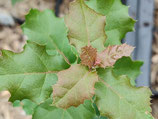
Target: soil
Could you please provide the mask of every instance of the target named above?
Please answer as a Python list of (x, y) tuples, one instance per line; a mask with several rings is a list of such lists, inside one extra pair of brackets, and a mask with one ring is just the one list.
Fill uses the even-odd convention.
[(12, 106), (12, 104), (8, 102), (8, 100), (10, 96), (9, 92), (5, 91), (1, 93), (0, 94), (0, 106), (1, 104), (0, 109), (0, 119), (31, 119), (31, 116), (26, 116), (25, 112), (21, 109), (23, 108), (18, 107), (18, 109), (16, 106), (16, 108)]
[[(23, 45), (24, 45), (27, 38), (27, 37), (22, 34), (22, 31), (20, 27), (20, 24), (24, 22), (25, 18), (25, 16), (29, 11), (32, 8), (36, 8), (40, 10), (49, 9), (54, 9), (55, 7), (55, 1), (57, 0), (22, 0), (24, 1), (17, 3), (14, 7), (11, 3), (11, 0), (0, 0), (0, 13), (6, 14), (14, 18), (15, 22), (16, 23), (8, 25), (0, 24), (0, 49), (4, 49), (9, 50), (16, 52), (21, 52), (23, 49)], [(151, 68), (151, 83), (153, 88), (158, 91), (158, 0), (155, 0), (155, 22), (154, 20), (155, 25), (153, 37), (152, 57), (151, 59), (152, 63)], [(10, 96), (8, 92), (5, 91), (0, 93), (0, 119), (31, 119), (31, 116), (26, 116), (25, 112), (20, 108), (13, 108), (12, 104), (8, 102), (9, 96)], [(64, 14), (68, 12), (68, 5), (71, 0), (64, 0), (64, 1), (60, 7), (60, 12), (59, 16), (64, 16)], [(155, 119), (158, 119), (158, 99), (153, 99), (152, 102), (152, 110), (153, 108), (152, 114), (154, 115)]]

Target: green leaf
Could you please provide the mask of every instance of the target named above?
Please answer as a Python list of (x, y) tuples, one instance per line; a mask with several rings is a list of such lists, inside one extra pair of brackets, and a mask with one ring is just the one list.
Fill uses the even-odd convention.
[(130, 80), (133, 86), (134, 84), (135, 86), (135, 81), (137, 77), (137, 75), (138, 77), (140, 73), (141, 75), (141, 71), (140, 68), (143, 64), (143, 62), (141, 61), (131, 61), (133, 60), (129, 57), (124, 57), (118, 60), (117, 61), (114, 66), (113, 71), (115, 75), (119, 76), (124, 75), (128, 76), (131, 80)]
[(44, 103), (40, 105), (37, 107), (33, 116), (33, 119), (92, 119), (96, 116), (95, 113), (94, 109), (93, 109), (91, 101), (87, 100), (83, 104), (76, 108), (74, 107), (72, 107), (66, 110), (65, 109), (57, 108), (53, 106), (49, 106), (52, 104), (52, 100), (50, 99), (48, 100)]
[(15, 107), (19, 107), (22, 106), (27, 115), (32, 115), (33, 114), (35, 109), (37, 105), (37, 104), (27, 99), (25, 99), (21, 101), (18, 100), (13, 103), (14, 108)]
[(122, 4), (121, 1), (122, 0), (89, 0), (91, 1), (87, 1), (87, 3), (89, 7), (106, 16), (106, 24), (105, 31), (107, 35), (108, 38), (106, 42), (106, 46), (111, 45), (121, 44), (121, 40), (124, 38), (126, 33), (130, 31), (133, 31), (134, 29), (135, 20), (133, 20), (130, 16), (129, 18), (128, 11), (128, 7)]
[(76, 61), (76, 56), (74, 55), (70, 45), (67, 38), (67, 29), (64, 23), (64, 19), (55, 17), (54, 13), (50, 10), (46, 10), (42, 12), (41, 12), (37, 10), (31, 10), (29, 14), (26, 17), (26, 21), (24, 25), (22, 26), (24, 33), (24, 34), (28, 36), (29, 40), (41, 45), (46, 45), (46, 50), (49, 55), (58, 56), (63, 57), (68, 64), (73, 63)]
[(36, 45), (38, 44), (28, 42), (26, 46), (25, 44), (24, 51), (21, 53), (17, 54), (9, 51), (3, 50), (2, 51), (2, 56), (0, 56), (0, 91), (7, 90), (11, 93), (10, 101), (13, 102), (16, 100), (30, 99), (32, 101), (36, 103), (40, 103), (46, 99), (51, 95), (52, 91), (52, 85), (56, 83), (57, 79), (56, 72), (64, 69), (69, 68), (69, 66), (65, 61), (61, 55), (53, 56), (48, 55), (46, 52), (46, 47), (44, 46)]
[(135, 87), (130, 84), (130, 79), (125, 76), (115, 77), (115, 76), (112, 71), (112, 69), (108, 68), (110, 69), (100, 69), (98, 70), (98, 74), (100, 77), (100, 82), (96, 83), (95, 87), (96, 89), (96, 105), (97, 105), (100, 112), (103, 116), (109, 117), (109, 119), (149, 119), (149, 116), (152, 117), (150, 113), (151, 111), (150, 105), (150, 101), (151, 91), (146, 87)]
[(97, 81), (98, 81), (98, 77), (96, 72), (90, 72), (87, 67), (83, 66), (79, 64), (75, 64), (77, 65), (72, 65), (69, 69), (62, 71), (61, 71), (57, 74), (58, 76), (58, 82), (53, 87), (53, 104), (58, 107), (66, 109), (72, 106), (74, 106), (76, 107), (83, 103), (84, 101), (88, 99), (92, 99), (92, 98), (94, 94), (94, 86)]
[(109, 118), (105, 117), (100, 116), (100, 112), (99, 112), (98, 108), (94, 102), (93, 105), (93, 106), (95, 110), (97, 117), (93, 118), (96, 119), (107, 119)]
[(93, 10), (88, 7), (84, 2), (84, 0), (76, 0), (76, 1), (71, 3), (70, 6), (69, 13), (65, 18), (65, 22), (69, 30), (69, 32), (68, 36), (71, 44), (73, 44), (77, 49), (80, 54), (81, 52), (81, 48), (87, 45), (91, 45), (90, 44), (95, 48), (96, 48), (100, 51), (102, 51), (104, 49), (104, 45), (103, 44), (105, 43), (106, 37), (104, 30), (105, 24), (105, 17), (100, 14), (97, 13)]
[(101, 117), (98, 119), (109, 119), (106, 117)]
[(99, 117), (95, 117), (94, 119), (109, 119), (106, 117), (101, 117), (103, 116)]
[(93, 119), (109, 119), (106, 117), (96, 117)]

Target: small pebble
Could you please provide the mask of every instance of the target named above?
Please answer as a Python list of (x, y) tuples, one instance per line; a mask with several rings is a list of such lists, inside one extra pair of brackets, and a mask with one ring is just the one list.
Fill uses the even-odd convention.
[(10, 26), (14, 26), (15, 24), (15, 22), (13, 18), (10, 14), (6, 13), (4, 13), (0, 11), (0, 24), (3, 25)]

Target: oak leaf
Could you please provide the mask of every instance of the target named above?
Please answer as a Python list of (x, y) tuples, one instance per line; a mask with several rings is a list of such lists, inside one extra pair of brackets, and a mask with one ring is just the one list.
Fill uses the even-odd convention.
[(108, 117), (110, 119), (153, 119), (151, 112), (152, 111), (150, 105), (151, 105), (150, 100), (151, 100), (150, 97), (152, 94), (149, 88), (145, 87), (136, 87), (131, 85), (130, 80), (127, 76), (124, 75), (120, 76), (117, 77), (111, 68), (102, 69), (100, 68), (97, 73), (98, 73), (100, 80), (100, 82), (97, 82), (95, 86), (96, 90), (95, 88), (96, 99), (95, 102), (99, 110), (101, 115), (104, 116)]
[(92, 46), (86, 46), (82, 48), (82, 52), (80, 56), (81, 60), (81, 64), (87, 66), (91, 69), (94, 65), (96, 60), (97, 55), (97, 51), (95, 47), (94, 49)]
[(134, 31), (134, 25), (136, 21), (130, 17), (128, 11), (129, 7), (122, 4), (121, 0), (87, 0), (86, 3), (89, 7), (93, 9), (97, 12), (105, 16), (106, 16), (106, 24), (105, 29), (107, 37), (106, 43), (105, 44), (106, 46), (111, 45), (117, 45), (121, 44), (121, 41), (125, 36), (127, 32)]
[(38, 45), (38, 44), (27, 41), (27, 43), (24, 47), (24, 48), (23, 52), (19, 53), (14, 53), (10, 51), (4, 50), (2, 50), (2, 56), (0, 56), (0, 91), (6, 91), (6, 90), (10, 92), (11, 96), (9, 100), (11, 102), (13, 102), (17, 100), (22, 101), (20, 100), (28, 99), (32, 101), (37, 104), (38, 104), (49, 98), (52, 92), (52, 88), (50, 87), (56, 83), (57, 79), (56, 72), (69, 68), (69, 65), (63, 60), (60, 59), (60, 56), (56, 56), (48, 55), (46, 51), (46, 47)]
[(83, 103), (85, 104), (82, 104), (76, 108), (77, 107), (72, 107), (66, 110), (64, 109), (58, 108), (54, 106), (51, 106), (52, 100), (53, 99), (48, 99), (47, 101), (43, 103), (38, 106), (37, 107), (35, 113), (33, 115), (32, 119), (98, 119), (100, 118), (95, 118), (96, 116), (95, 111), (93, 107), (92, 102), (89, 100), (87, 100)]
[(63, 59), (70, 65), (72, 62), (73, 64), (76, 60), (76, 56), (75, 56), (71, 46), (69, 43), (67, 36), (67, 31), (68, 31), (65, 25), (63, 18), (57, 18), (52, 10), (45, 10), (41, 12), (39, 10), (33, 9), (32, 9), (26, 17), (25, 23), (22, 26), (23, 31), (26, 36), (28, 37), (29, 41), (34, 42), (40, 45), (45, 46), (46, 46), (46, 52), (50, 55), (54, 56), (54, 57), (58, 56), (59, 57), (60, 55), (60, 59), (56, 59), (59, 60)]
[(70, 43), (74, 45), (79, 53), (81, 53), (81, 48), (87, 45), (91, 45), (90, 44), (99, 51), (103, 51), (105, 47), (104, 46), (106, 39), (107, 38), (105, 32), (104, 27), (105, 29), (105, 16), (102, 15), (96, 12), (90, 8), (85, 4), (84, 0), (75, 0), (74, 2), (70, 3), (70, 7), (69, 12), (65, 17), (65, 21), (67, 28), (68, 26), (69, 32), (68, 37), (70, 41)]
[(116, 61), (124, 56), (130, 56), (132, 52), (134, 49), (135, 48), (126, 44), (124, 44), (120, 45), (108, 46), (105, 50), (100, 53), (97, 54), (97, 59), (95, 60), (100, 62), (98, 63), (100, 67), (105, 68), (105, 67), (109, 67), (114, 65)]
[(72, 65), (69, 69), (62, 71), (61, 71), (57, 74), (58, 76), (58, 82), (53, 87), (53, 104), (57, 107), (61, 108), (66, 109), (72, 106), (78, 107), (80, 104), (83, 104), (84, 100), (90, 99), (93, 97), (94, 93), (94, 86), (97, 81), (98, 81), (98, 77), (96, 72), (91, 72), (84, 66), (77, 64), (76, 65)]

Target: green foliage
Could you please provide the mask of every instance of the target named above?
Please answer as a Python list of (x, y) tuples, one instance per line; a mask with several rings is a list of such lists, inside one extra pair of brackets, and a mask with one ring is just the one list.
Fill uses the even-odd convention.
[(89, 7), (106, 16), (106, 24), (105, 31), (107, 35), (108, 39), (107, 38), (106, 46), (108, 45), (112, 45), (121, 44), (122, 37), (123, 38), (124, 38), (126, 33), (134, 30), (134, 26), (135, 20), (133, 20), (130, 16), (129, 18), (128, 11), (128, 7), (122, 4), (121, 1), (122, 0), (89, 0), (87, 3)]
[(124, 57), (118, 60), (117, 61), (114, 66), (113, 71), (115, 74), (115, 75), (119, 76), (124, 75), (128, 76), (131, 80), (130, 80), (133, 86), (134, 84), (135, 86), (135, 81), (137, 77), (137, 75), (138, 77), (140, 73), (141, 74), (140, 68), (143, 64), (143, 62), (141, 61), (131, 61), (133, 60), (129, 57)]
[(40, 46), (36, 44), (28, 42), (25, 46), (24, 50), (22, 53), (16, 54), (9, 51), (3, 50), (2, 51), (2, 55), (0, 58), (0, 91), (7, 90), (11, 93), (10, 101), (13, 102), (17, 100), (29, 99), (37, 103), (40, 103), (46, 99), (51, 95), (52, 88), (51, 88), (53, 84), (55, 84), (57, 80), (56, 71), (68, 68), (69, 66), (66, 62), (58, 60), (57, 60), (59, 56), (55, 57), (51, 56), (46, 53), (45, 46)]
[(24, 32), (24, 34), (28, 36), (29, 40), (41, 45), (45, 45), (46, 47), (46, 51), (49, 55), (61, 57), (57, 59), (59, 60), (63, 60), (63, 59), (69, 64), (74, 62), (75, 60), (75, 56), (72, 51), (68, 41), (67, 34), (67, 29), (64, 23), (64, 19), (59, 18), (55, 17), (55, 14), (50, 10), (46, 10), (42, 12), (40, 12), (37, 10), (31, 10), (29, 14), (26, 17), (26, 21), (23, 25), (22, 27)]
[(74, 107), (72, 107), (66, 110), (52, 106), (51, 107), (52, 99), (48, 99), (45, 103), (42, 104), (37, 107), (35, 113), (33, 115), (33, 119), (92, 119), (96, 117), (94, 110), (92, 106), (91, 101), (88, 101), (88, 100), (84, 102), (85, 103), (76, 108)]
[[(0, 56), (0, 91), (8, 90), (11, 95), (9, 101), (13, 102), (13, 106), (22, 106), (27, 114), (32, 114), (34, 119), (108, 119), (129, 119), (153, 119), (151, 114), (150, 101), (151, 92), (148, 88), (135, 86), (135, 79), (140, 73), (140, 68), (143, 63), (139, 61), (132, 61), (130, 57), (133, 47), (126, 44), (121, 44), (121, 40), (128, 31), (132, 31), (135, 21), (128, 16), (128, 7), (124, 6), (119, 0), (91, 0), (84, 3), (84, 0), (76, 0), (75, 2), (71, 3), (69, 12), (65, 17), (65, 23), (63, 18), (57, 18), (51, 10), (46, 10), (42, 12), (33, 9), (26, 17), (26, 21), (22, 28), (25, 34), (29, 39), (24, 47), (23, 53), (14, 53), (10, 51), (2, 50), (2, 56)], [(104, 45), (108, 46), (105, 49)], [(105, 34), (107, 34), (108, 40)]]
[(15, 107), (19, 107), (22, 106), (27, 115), (32, 115), (33, 114), (35, 109), (37, 105), (37, 104), (27, 99), (25, 99), (21, 101), (17, 100), (13, 103), (14, 108)]
[(150, 103), (150, 98), (151, 92), (149, 88), (143, 87), (136, 88), (136, 87), (131, 85), (130, 80), (130, 79), (125, 76), (121, 76), (117, 77), (113, 73), (111, 68), (107, 69), (98, 69), (98, 74), (101, 80), (100, 82), (96, 83), (95, 87), (96, 89), (96, 104), (101, 114), (101, 115), (109, 117), (111, 119), (148, 119), (148, 115), (152, 115), (149, 113), (151, 112)]

